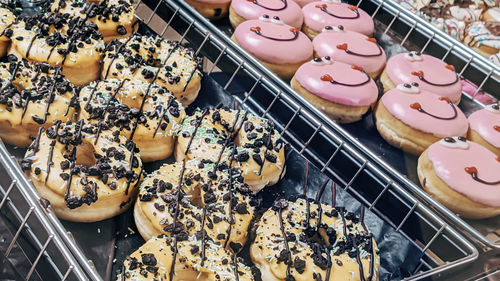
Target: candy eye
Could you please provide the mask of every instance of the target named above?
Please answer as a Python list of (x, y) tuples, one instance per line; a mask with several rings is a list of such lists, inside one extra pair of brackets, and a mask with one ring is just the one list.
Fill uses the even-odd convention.
[(335, 3), (341, 3), (341, 0), (323, 0), (324, 2)]
[(421, 61), (422, 59), (421, 55), (418, 53), (414, 51), (412, 51), (410, 52), (405, 54), (405, 58), (408, 59), (408, 60), (413, 62), (414, 61)]
[(486, 106), (486, 109), (491, 112), (498, 114), (500, 114), (500, 104), (496, 103), (497, 104), (493, 104)]
[(281, 25), (284, 24), (280, 19), (278, 16), (274, 16), (271, 20), (272, 23), (279, 24)]
[(323, 63), (326, 64), (331, 64), (332, 62), (330, 57), (328, 56), (326, 56), (322, 58)]
[(401, 84), (397, 85), (397, 89), (403, 92), (412, 94), (416, 94), (420, 93), (420, 89), (419, 88), (418, 83), (403, 83), (405, 84)]
[(325, 26), (322, 31), (322, 32), (333, 31), (337, 32), (345, 30), (343, 29), (345, 28), (341, 25), (337, 25), (339, 26)]
[(259, 18), (261, 21), (269, 22), (271, 21), (269, 15), (265, 14), (263, 15)]
[(447, 137), (439, 141), (440, 144), (449, 148), (460, 149), (468, 149), (469, 147), (469, 143), (468, 143), (466, 138), (461, 136), (457, 137)]
[(313, 64), (319, 65), (323, 65), (324, 63), (323, 59), (321, 58), (316, 57), (316, 59), (315, 57), (312, 61)]

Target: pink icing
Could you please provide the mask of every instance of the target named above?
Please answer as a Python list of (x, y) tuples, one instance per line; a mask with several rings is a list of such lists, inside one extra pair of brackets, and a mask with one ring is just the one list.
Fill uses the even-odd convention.
[(200, 2), (212, 4), (217, 3), (228, 3), (232, 0), (196, 0)]
[[(306, 89), (312, 93), (320, 97), (336, 103), (352, 106), (365, 106), (374, 103), (377, 99), (378, 93), (378, 89), (374, 81), (361, 71), (351, 67), (353, 66), (340, 62), (333, 62), (330, 64), (319, 64), (312, 62), (307, 62), (298, 69), (295, 75), (295, 79)], [(361, 83), (369, 78), (369, 82), (359, 86), (346, 86), (332, 83), (321, 79), (326, 73), (335, 79), (335, 80), (345, 84), (357, 84)]]
[[(326, 30), (313, 39), (313, 46), (316, 53), (319, 57), (329, 56), (334, 60), (344, 62), (353, 65), (361, 66), (366, 72), (371, 73), (377, 72), (385, 63), (387, 58), (385, 52), (380, 48), (376, 42), (370, 41), (368, 37), (360, 33), (346, 30)], [(361, 56), (346, 52), (349, 51), (359, 54), (366, 55), (370, 55), (381, 54), (376, 56)]]
[(500, 184), (492, 185), (481, 183), (473, 179), (470, 174), (465, 171), (465, 167), (476, 167), (478, 177), (486, 181), (493, 182), (500, 180), (500, 163), (497, 159), (496, 155), (481, 145), (468, 141), (469, 147), (466, 149), (454, 148), (450, 148), (439, 142), (432, 144), (428, 150), (428, 156), (434, 167), (436, 174), (440, 178), (451, 188), (474, 201), (490, 206), (496, 207), (500, 206)]
[[(280, 20), (287, 24), (300, 29), (303, 23), (303, 15), (300, 6), (292, 0), (255, 0), (258, 2), (245, 0), (232, 0), (231, 6), (237, 14), (247, 20), (256, 19), (265, 14), (269, 15), (271, 17), (278, 16)], [(277, 11), (269, 10), (272, 9), (280, 9), (286, 7), (285, 9)]]
[(416, 102), (420, 105), (422, 109), (431, 114), (444, 118), (452, 117), (454, 113), (452, 106), (446, 100), (440, 100), (440, 96), (422, 90), (417, 94), (406, 93), (396, 88), (389, 91), (382, 96), (381, 100), (389, 112), (395, 117), (407, 125), (415, 129), (432, 134), (437, 137), (462, 136), (466, 134), (468, 129), (468, 124), (467, 119), (463, 112), (455, 105), (452, 105), (457, 111), (457, 117), (451, 120), (443, 120), (430, 116), (415, 109)]
[(424, 78), (433, 83), (438, 84), (446, 84), (455, 81), (457, 78), (455, 71), (448, 69), (446, 63), (432, 56), (424, 54), (420, 55), (422, 60), (417, 60), (411, 61), (406, 58), (406, 54), (402, 53), (391, 57), (388, 61), (386, 67), (387, 74), (394, 84), (410, 83), (415, 82), (419, 83), (421, 89), (429, 91), (442, 96), (447, 97), (454, 102), (458, 101), (461, 96), (461, 84), (460, 80), (448, 86), (437, 86), (429, 84), (419, 79), (416, 72), (423, 74)]
[(315, 31), (319, 32), (326, 26), (333, 26), (342, 25), (346, 29), (354, 31), (370, 36), (374, 33), (374, 24), (372, 18), (364, 11), (358, 8), (359, 17), (354, 19), (343, 19), (335, 17), (326, 13), (321, 10), (321, 7), (326, 7), (326, 10), (330, 13), (340, 17), (353, 17), (357, 14), (352, 10), (354, 6), (343, 3), (318, 1), (307, 4), (302, 9), (304, 16), (304, 24)]
[(308, 4), (315, 1), (316, 0), (293, 0), (301, 7), (303, 7)]
[(260, 28), (260, 33), (268, 37), (283, 39), (292, 39), (294, 35), (292, 31), (293, 27), (285, 24), (279, 24), (257, 20), (248, 20), (239, 25), (235, 30), (234, 35), (239, 44), (246, 50), (258, 58), (266, 62), (277, 64), (294, 63), (299, 63), (304, 61), (311, 57), (313, 53), (313, 48), (312, 43), (306, 35), (300, 32), (295, 40), (291, 41), (278, 41), (265, 38), (259, 35), (254, 32), (255, 28)]
[(481, 110), (477, 111), (470, 115), (469, 118), (470, 127), (480, 135), (484, 139), (489, 143), (495, 147), (500, 148), (500, 113), (493, 112), (486, 109)]

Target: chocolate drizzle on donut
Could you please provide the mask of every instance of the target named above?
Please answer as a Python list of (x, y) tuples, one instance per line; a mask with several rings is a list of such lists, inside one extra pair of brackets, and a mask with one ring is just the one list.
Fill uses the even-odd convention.
[(208, 114), (209, 110), (208, 109), (204, 109), (202, 114), (200, 118), (196, 120), (196, 124), (194, 129), (193, 134), (190, 139), (186, 148), (185, 155), (188, 155), (189, 150), (192, 144), (194, 137), (195, 137), (198, 130), (202, 122), (204, 117)]
[[(180, 202), (182, 198), (182, 188), (183, 180), (185, 169), (185, 163), (186, 162), (182, 161), (182, 167), (180, 172), (179, 181), (178, 179), (177, 194), (175, 204), (175, 209), (173, 219), (173, 226), (175, 232), (175, 227), (177, 224), (180, 208), (179, 209)], [(173, 232), (174, 240), (174, 255), (171, 267), (169, 277), (170, 275), (170, 280), (173, 281), (173, 276), (175, 271), (176, 255), (178, 251), (177, 246), (177, 234)], [(203, 228), (202, 231), (204, 231)]]
[(465, 169), (464, 169), (466, 173), (470, 174), (473, 179), (478, 182), (487, 185), (496, 185), (500, 184), (500, 180), (496, 181), (487, 181), (480, 178), (479, 179), (477, 167), (472, 166), (470, 167), (465, 167)]
[(375, 43), (378, 49), (378, 52), (374, 54), (364, 54), (352, 51), (353, 50), (349, 50), (348, 45), (347, 43), (336, 45), (337, 49), (343, 50), (348, 54), (363, 57), (374, 57), (382, 55), (383, 52), (381, 47), (377, 44)]
[(64, 199), (68, 208), (72, 209), (80, 206), (82, 204), (73, 205), (72, 202), (70, 195), (70, 191), (72, 180), (74, 169), (76, 164), (76, 160), (77, 146), (81, 141), (81, 134), (83, 127), (83, 120), (80, 120), (76, 123), (77, 131), (74, 136), (72, 145), (74, 146), (71, 154), (69, 158), (70, 164), (70, 169), (69, 176), (67, 180), (66, 190), (65, 194)]
[[(50, 144), (49, 147), (49, 153), (48, 155), (46, 173), (45, 182), (47, 182), (48, 178), (50, 173), (51, 167), (54, 163), (52, 161), (53, 156), (53, 152), (56, 142), (54, 139)], [(57, 120), (54, 122), (55, 126), (55, 136), (57, 137), (59, 130), (59, 129), (61, 122), (60, 120)]]
[(324, 75), (320, 77), (321, 80), (327, 82), (329, 82), (333, 84), (338, 85), (350, 87), (354, 87), (361, 86), (370, 82), (371, 78), (370, 77), (366, 72), (362, 71), (361, 72), (366, 75), (366, 80), (362, 82), (358, 83), (351, 84), (347, 83), (340, 82), (334, 79), (331, 75), (327, 74)]
[(459, 77), (457, 73), (455, 76), (455, 80), (453, 82), (438, 84), (440, 83), (435, 83), (427, 80), (424, 75), (424, 72), (422, 71), (415, 71), (411, 73), (411, 75), (416, 76), (422, 81), (428, 84), (435, 86), (449, 86), (454, 84), (458, 82), (459, 81)]
[(357, 7), (349, 5), (348, 8), (354, 12), (354, 16), (339, 16), (334, 14), (326, 9), (328, 8), (327, 4), (318, 4), (320, 5), (316, 5), (315, 7), (320, 9), (323, 12), (333, 17), (341, 19), (356, 19), (360, 17), (360, 15)]
[(267, 39), (275, 41), (285, 42), (289, 41), (293, 41), (297, 39), (301, 31), (295, 28), (290, 28), (289, 30), (293, 35), (293, 37), (289, 38), (276, 38), (272, 37), (262, 34), (260, 25), (255, 27), (251, 27), (250, 30), (251, 31), (260, 36)]
[[(283, 222), (282, 213), (283, 208), (289, 207), (287, 202), (286, 205), (282, 204), (274, 204), (277, 209), (276, 211), (279, 218), (280, 226), (280, 228), (285, 246), (286, 252), (286, 260), (285, 262), (287, 266), (286, 273), (286, 279), (284, 280), (291, 280), (290, 265), (292, 258), (291, 259), (291, 254), (288, 243), (288, 239), (285, 231)], [(286, 202), (283, 198), (284, 202)]]
[(449, 99), (445, 97), (440, 97), (439, 100), (447, 102), (449, 104), (453, 111), (453, 115), (450, 117), (441, 117), (428, 112), (425, 110), (423, 108), (420, 103), (417, 102), (410, 105), (411, 108), (420, 112), (427, 115), (440, 120), (452, 120), (458, 117), (458, 112), (455, 105)]
[(286, 9), (288, 5), (287, 2), (287, 0), (279, 0), (283, 3), (283, 7), (277, 8), (270, 8), (263, 5), (258, 2), (258, 0), (246, 0), (250, 2), (251, 2), (256, 5), (268, 10), (273, 11), (281, 11)]

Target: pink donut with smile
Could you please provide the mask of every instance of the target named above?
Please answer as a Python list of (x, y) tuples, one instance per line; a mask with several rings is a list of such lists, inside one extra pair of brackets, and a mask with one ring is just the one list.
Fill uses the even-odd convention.
[(320, 33), (325, 26), (336, 26), (341, 25), (348, 30), (358, 32), (368, 36), (372, 35), (374, 31), (374, 24), (372, 18), (364, 11), (354, 6), (340, 2), (340, 1), (335, 0), (333, 1), (318, 1), (310, 3), (303, 7), (302, 9), (304, 16), (304, 24), (311, 29)]
[(286, 24), (287, 24), (300, 29), (303, 23), (303, 15), (300, 6), (292, 0), (233, 0), (230, 5), (239, 16), (247, 20), (258, 19), (264, 14), (269, 15), (270, 18), (277, 17)]
[(420, 85), (420, 89), (435, 93), (441, 96), (449, 98), (453, 102), (458, 102), (461, 97), (461, 82), (453, 66), (447, 64), (439, 59), (429, 55), (423, 54), (421, 55), (415, 52), (403, 53), (394, 56), (389, 59), (386, 66), (386, 73), (392, 82), (396, 85), (406, 83), (410, 84), (415, 82)]
[(337, 26), (326, 26), (320, 34), (313, 39), (313, 44), (316, 55), (320, 57), (328, 56), (335, 60), (362, 67), (367, 73), (376, 73), (381, 70), (385, 64), (387, 58), (385, 53), (382, 48), (378, 45), (375, 39), (367, 36), (360, 33), (347, 30), (341, 25)]
[(469, 121), (471, 129), (475, 131), (485, 140), (490, 144), (495, 147), (500, 149), (500, 105), (496, 104), (492, 104), (483, 109), (475, 112), (469, 116)]
[(337, 103), (352, 106), (365, 106), (373, 104), (377, 99), (378, 93), (378, 89), (374, 81), (359, 67), (349, 65), (345, 63), (331, 60), (328, 56), (323, 58), (316, 58), (311, 61), (304, 64), (298, 69), (295, 75), (295, 79), (308, 91), (322, 98)]

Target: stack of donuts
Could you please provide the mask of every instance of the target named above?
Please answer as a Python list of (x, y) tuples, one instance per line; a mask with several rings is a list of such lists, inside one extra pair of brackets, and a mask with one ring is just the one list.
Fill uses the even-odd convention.
[[(46, 13), (22, 17), (6, 8), (1, 10), (0, 73), (0, 137), (9, 144), (27, 148), (25, 156), (19, 163), (42, 197), (46, 199), (59, 218), (77, 222), (94, 222), (117, 216), (133, 206), (136, 226), (146, 243), (124, 261), (120, 280), (198, 280), (329, 280), (350, 278), (354, 280), (377, 280), (380, 263), (376, 244), (361, 218), (340, 208), (335, 208), (304, 198), (277, 201), (262, 217), (257, 214), (254, 202), (255, 194), (267, 186), (276, 184), (285, 174), (285, 143), (271, 122), (247, 111), (218, 106), (214, 108), (196, 109), (190, 116), (184, 111), (196, 98), (201, 87), (201, 59), (189, 48), (178, 42), (137, 34), (138, 24), (132, 3), (125, 0), (104, 0), (100, 2), (75, 0), (54, 0)], [(164, 160), (172, 156), (175, 161), (147, 174), (143, 163)], [(241, 259), (240, 251), (251, 243), (251, 262)], [(257, 231), (251, 232), (251, 224), (258, 225)], [(257, 238), (249, 242), (250, 232)]]

